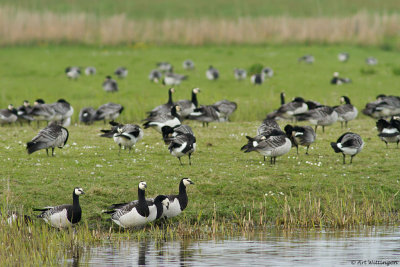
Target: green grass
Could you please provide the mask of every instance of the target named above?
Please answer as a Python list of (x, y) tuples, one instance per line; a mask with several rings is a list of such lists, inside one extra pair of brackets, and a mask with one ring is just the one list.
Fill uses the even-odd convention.
[(383, 1), (371, 0), (355, 0), (351, 1), (341, 0), (336, 1), (320, 0), (267, 0), (231, 1), (227, 0), (205, 1), (186, 1), (172, 0), (168, 1), (156, 0), (150, 2), (144, 1), (122, 1), (104, 0), (96, 1), (92, 0), (80, 1), (75, 0), (65, 1), (37, 0), (3, 0), (2, 5), (12, 6), (24, 9), (42, 11), (51, 11), (59, 13), (74, 13), (79, 12), (93, 14), (99, 16), (109, 16), (122, 13), (133, 19), (149, 19), (194, 18), (206, 17), (215, 18), (258, 17), (289, 15), (295, 17), (338, 16), (346, 16), (355, 14), (360, 11), (365, 10), (372, 13), (398, 13), (400, 9), (397, 0), (387, 0)]

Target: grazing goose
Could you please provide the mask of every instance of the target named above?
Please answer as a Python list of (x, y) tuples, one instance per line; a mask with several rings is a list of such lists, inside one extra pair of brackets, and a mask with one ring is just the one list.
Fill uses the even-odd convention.
[(113, 136), (114, 141), (119, 147), (119, 154), (122, 146), (124, 149), (128, 148), (130, 153), (133, 146), (139, 141), (143, 138), (143, 131), (138, 125), (134, 124), (126, 124), (117, 127), (117, 131)]
[(91, 66), (87, 67), (85, 69), (85, 74), (88, 76), (95, 75), (96, 73), (96, 68)]
[(76, 79), (80, 76), (81, 72), (80, 68), (78, 67), (67, 67), (65, 70), (65, 72), (68, 78), (71, 79)]
[(310, 55), (305, 55), (303, 56), (299, 58), (298, 57), (298, 62), (304, 62), (308, 64), (310, 64), (314, 63), (315, 59), (314, 56)]
[(165, 144), (170, 144), (171, 140), (170, 138), (175, 137), (178, 135), (183, 134), (190, 134), (194, 136), (194, 133), (191, 127), (190, 126), (181, 124), (174, 127), (166, 126), (162, 127), (162, 134)]
[(18, 118), (18, 113), (17, 111), (12, 104), (10, 104), (7, 109), (1, 109), (0, 112), (0, 124), (2, 125), (7, 123), (10, 124), (16, 122)]
[(162, 84), (165, 85), (179, 85), (182, 81), (187, 79), (187, 76), (185, 75), (178, 74), (173, 72), (173, 68), (171, 68), (171, 70), (166, 72), (164, 78), (163, 77)]
[(263, 120), (262, 124), (258, 127), (257, 132), (258, 135), (267, 135), (271, 133), (273, 129), (281, 130), (278, 124), (275, 120), (271, 119), (266, 119), (264, 120)]
[[(305, 102), (305, 100), (301, 97), (296, 97), (291, 102), (284, 104), (282, 104), (280, 108), (278, 110), (268, 114), (266, 118), (269, 119), (281, 119), (292, 120), (297, 114), (301, 114), (306, 112), (308, 110), (308, 106)], [(281, 102), (285, 101), (284, 100), (284, 94), (282, 95), (281, 93)]]
[(30, 105), (29, 101), (25, 100), (24, 100), (22, 106), (18, 107), (17, 112), (18, 119), (22, 125), (23, 122), (28, 122), (28, 124), (31, 124), (29, 123), (35, 119), (29, 115), (31, 112), (33, 107)]
[(250, 78), (251, 83), (255, 85), (261, 85), (264, 81), (264, 75), (260, 74), (253, 74)]
[(392, 118), (390, 122), (387, 121), (383, 119), (379, 119), (376, 123), (376, 126), (378, 130), (380, 139), (385, 142), (387, 149), (388, 147), (388, 143), (396, 143), (398, 148), (398, 145), (400, 141), (400, 121), (396, 119)]
[(181, 107), (181, 111), (180, 112), (182, 119), (186, 119), (198, 106), (197, 94), (201, 91), (200, 90), (199, 88), (194, 88), (193, 90), (192, 88), (191, 99), (192, 100), (180, 100), (175, 103)]
[(169, 62), (160, 62), (156, 64), (159, 70), (164, 72), (171, 71), (172, 71), (173, 67)]
[(150, 127), (154, 128), (157, 132), (162, 133), (162, 127), (167, 126), (174, 127), (181, 124), (179, 112), (180, 112), (180, 108), (178, 105), (174, 105), (171, 109), (171, 114), (161, 113), (152, 114), (143, 121), (146, 121), (143, 125), (145, 129), (149, 128)]
[(181, 157), (187, 155), (188, 155), (189, 161), (189, 165), (191, 165), (191, 154), (195, 152), (196, 148), (196, 139), (193, 135), (189, 133), (184, 133), (186, 134), (179, 134), (174, 137), (168, 138), (167, 137), (167, 142), (170, 142), (168, 149), (169, 149), (171, 155), (176, 157), (178, 158), (181, 165), (183, 165), (181, 161)]
[(229, 118), (233, 112), (237, 109), (237, 103), (227, 100), (222, 100), (217, 102), (212, 105), (218, 111), (219, 119), (220, 122), (229, 121)]
[(186, 70), (193, 70), (195, 67), (195, 65), (193, 61), (189, 59), (187, 60), (185, 60), (182, 64), (183, 68)]
[(46, 121), (48, 122), (52, 120), (55, 116), (55, 111), (51, 104), (45, 104), (45, 102), (41, 99), (37, 99), (34, 103), (34, 105), (29, 115), (33, 117), (37, 122), (38, 128), (39, 126), (39, 122), (42, 121)]
[(346, 155), (350, 155), (351, 156), (350, 165), (352, 162), (353, 157), (359, 153), (363, 149), (364, 143), (362, 139), (358, 134), (350, 132), (347, 132), (338, 138), (337, 142), (331, 142), (331, 146), (335, 152), (336, 153), (342, 153), (343, 155), (343, 164), (345, 164), (345, 159)]
[(162, 78), (162, 74), (159, 70), (155, 69), (153, 70), (152, 70), (148, 76), (148, 79), (153, 82), (158, 83)]
[(308, 126), (293, 126), (289, 124), (287, 125), (286, 125), (284, 129), (286, 133), (286, 136), (291, 140), (292, 144), (292, 146), (295, 146), (298, 154), (298, 145), (306, 146), (307, 147), (306, 154), (308, 155), (309, 146), (314, 142), (316, 138), (316, 134), (312, 127)]
[(269, 67), (266, 67), (262, 69), (261, 73), (264, 79), (265, 78), (271, 78), (274, 74), (274, 73), (273, 69)]
[(106, 120), (114, 120), (121, 114), (124, 109), (124, 108), (122, 105), (109, 102), (100, 106), (97, 110), (94, 117), (94, 120), (104, 120), (104, 125), (106, 122)]
[(307, 121), (313, 125), (315, 125), (315, 131), (316, 133), (317, 129), (318, 126), (322, 126), (323, 132), (324, 132), (325, 125), (326, 126), (332, 125), (334, 123), (338, 120), (338, 115), (335, 110), (331, 107), (327, 106), (318, 106), (317, 108), (311, 109), (304, 113), (295, 115), (296, 119), (299, 121)]
[(104, 91), (109, 92), (117, 92), (119, 90), (117, 82), (110, 76), (106, 76), (106, 78), (103, 83), (102, 86), (104, 90)]
[(365, 61), (367, 65), (373, 66), (378, 64), (378, 60), (376, 58), (372, 57), (367, 57)]
[(153, 115), (153, 116), (159, 113), (165, 114), (169, 114), (174, 104), (172, 97), (172, 95), (175, 91), (175, 89), (173, 88), (169, 88), (168, 91), (168, 99), (167, 103), (160, 105), (154, 108), (149, 112), (148, 113), (149, 115)]
[(209, 66), (208, 70), (206, 72), (206, 76), (208, 80), (217, 80), (219, 77), (219, 71), (212, 66)]
[(95, 119), (96, 110), (92, 107), (85, 107), (81, 109), (79, 115), (79, 121), (87, 125), (89, 125), (93, 123)]
[(73, 204), (66, 204), (58, 206), (53, 206), (55, 207), (50, 206), (40, 209), (34, 209), (34, 211), (41, 211), (42, 213), (36, 217), (41, 218), (52, 226), (58, 228), (63, 228), (71, 226), (77, 223), (81, 220), (82, 212), (79, 202), (79, 196), (85, 193), (82, 188), (76, 187), (73, 191)]
[(238, 81), (246, 79), (247, 75), (247, 71), (244, 69), (235, 68), (234, 71), (234, 73), (235, 79), (240, 80)]
[(338, 72), (334, 72), (333, 77), (330, 82), (332, 84), (336, 85), (340, 85), (346, 83), (351, 83), (351, 79), (347, 78), (343, 78), (339, 77), (339, 73)]
[(179, 184), (179, 194), (177, 195), (169, 195), (167, 196), (169, 200), (170, 204), (169, 205), (169, 209), (164, 208), (163, 214), (162, 216), (166, 218), (171, 218), (179, 215), (187, 206), (188, 202), (188, 198), (186, 190), (187, 185), (195, 184), (188, 178), (182, 178)]
[(209, 106), (206, 106), (202, 105), (194, 110), (188, 117), (189, 120), (194, 120), (201, 121), (203, 125), (203, 128), (206, 124), (208, 128), (209, 122), (215, 122), (220, 120), (220, 112), (218, 108), (213, 105)]
[(27, 143), (27, 151), (29, 155), (37, 151), (42, 149), (46, 149), (47, 156), (48, 154), (48, 149), (52, 147), (52, 156), (54, 156), (54, 151), (55, 147), (62, 148), (64, 147), (68, 140), (69, 134), (68, 130), (65, 128), (56, 124), (54, 121), (45, 128), (39, 131), (39, 132), (31, 141)]
[(264, 156), (264, 162), (266, 156), (271, 157), (270, 164), (275, 164), (276, 160), (276, 157), (281, 156), (289, 152), (292, 145), (290, 140), (286, 137), (285, 133), (277, 129), (273, 129), (269, 134), (265, 135), (259, 135), (253, 138), (252, 137), (246, 136), (249, 142), (240, 149), (246, 153), (254, 151), (258, 152)]
[(349, 53), (343, 52), (342, 52), (338, 54), (338, 60), (341, 62), (346, 62), (348, 61), (350, 56), (349, 57)]
[(116, 77), (123, 79), (121, 78), (125, 78), (128, 74), (128, 70), (124, 67), (120, 67), (116, 69), (114, 73), (116, 75), (118, 76)]
[(345, 124), (346, 129), (347, 127), (348, 121), (354, 120), (357, 116), (358, 115), (358, 111), (356, 107), (351, 104), (350, 99), (346, 96), (342, 96), (340, 100), (342, 104), (343, 103), (346, 103), (336, 107), (334, 107), (334, 109), (338, 115), (338, 119), (341, 123), (341, 128), (343, 128), (343, 121)]
[(60, 122), (62, 126), (67, 127), (70, 125), (71, 117), (73, 114), (74, 110), (72, 106), (65, 100), (63, 99), (59, 99), (56, 103), (50, 104), (54, 111), (55, 111), (55, 115), (53, 119), (53, 120), (58, 121)]

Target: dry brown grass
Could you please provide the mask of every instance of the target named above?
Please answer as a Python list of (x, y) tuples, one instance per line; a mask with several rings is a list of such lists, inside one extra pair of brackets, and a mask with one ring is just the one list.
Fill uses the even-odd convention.
[(349, 17), (335, 18), (320, 17), (316, 18), (271, 17), (261, 18), (215, 19), (172, 19), (160, 21), (148, 20), (129, 20), (123, 14), (105, 18), (101, 18), (83, 13), (79, 14), (66, 14), (62, 15), (49, 12), (40, 12), (25, 11), (7, 7), (0, 7), (0, 44), (5, 45), (38, 42), (51, 42), (56, 43), (63, 42), (112, 45), (136, 42), (163, 44), (179, 44), (192, 45), (215, 44), (252, 44), (275, 43), (319, 43), (334, 44), (338, 43), (353, 44), (376, 45), (382, 44), (388, 38), (398, 38), (400, 30), (400, 15), (396, 14), (388, 15), (373, 15), (362, 12)]

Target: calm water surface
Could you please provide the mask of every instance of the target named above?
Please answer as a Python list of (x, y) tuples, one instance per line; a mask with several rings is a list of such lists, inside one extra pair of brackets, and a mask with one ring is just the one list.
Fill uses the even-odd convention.
[(400, 227), (375, 227), (351, 231), (307, 231), (258, 233), (246, 236), (239, 236), (223, 240), (193, 240), (167, 241), (130, 241), (114, 243), (105, 243), (100, 246), (91, 248), (77, 259), (68, 261), (70, 265), (89, 266), (364, 266), (400, 266)]

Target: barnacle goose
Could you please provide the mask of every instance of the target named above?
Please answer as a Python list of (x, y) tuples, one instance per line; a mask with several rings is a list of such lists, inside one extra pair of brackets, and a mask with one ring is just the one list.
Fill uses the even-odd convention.
[(178, 74), (173, 72), (173, 68), (171, 68), (171, 70), (166, 72), (163, 79), (162, 80), (162, 84), (165, 85), (179, 85), (182, 81), (187, 79), (187, 76), (185, 75)]
[[(10, 225), (17, 223), (17, 225), (18, 225), (23, 222), (26, 224), (32, 223), (32, 220), (30, 216), (24, 214), (20, 214), (20, 213), (14, 210), (9, 210), (5, 212), (4, 213), (4, 218), (6, 222)], [(0, 222), (3, 218), (3, 215), (0, 209)]]
[(183, 68), (186, 70), (193, 70), (195, 67), (195, 65), (193, 61), (189, 59), (185, 60), (182, 64)]
[(399, 115), (400, 113), (400, 97), (396, 96), (387, 96), (383, 94), (381, 94), (376, 97), (376, 101), (371, 102), (366, 104), (366, 106), (363, 110), (362, 112), (366, 115), (370, 116), (374, 118), (382, 118)]
[(109, 130), (103, 130), (105, 129), (99, 130), (103, 133), (100, 136), (100, 137), (113, 138), (114, 134), (117, 133), (118, 133), (118, 128), (123, 126), (124, 125), (114, 121), (110, 121), (109, 124), (111, 125), (111, 129)]
[[(291, 102), (284, 104), (282, 104), (280, 108), (276, 111), (269, 113), (266, 118), (271, 119), (282, 119), (291, 120), (293, 119), (295, 115), (304, 113), (308, 110), (308, 106), (305, 102), (305, 100), (301, 97), (296, 97)], [(282, 95), (281, 93), (281, 102), (284, 102), (284, 94)]]
[(255, 85), (261, 85), (264, 81), (264, 75), (262, 74), (256, 73), (258, 74), (253, 74), (250, 78), (251, 83)]
[(168, 99), (167, 103), (160, 105), (154, 108), (150, 111), (147, 113), (150, 115), (155, 115), (158, 113), (163, 113), (167, 114), (170, 113), (172, 106), (173, 108), (174, 103), (172, 98), (172, 94), (176, 91), (175, 90), (174, 88), (169, 88), (168, 91)]
[(104, 125), (106, 122), (106, 120), (114, 120), (121, 114), (124, 109), (125, 108), (121, 105), (110, 102), (100, 106), (97, 110), (94, 116), (94, 120), (104, 120)]
[(257, 135), (267, 135), (272, 132), (273, 128), (274, 129), (280, 130), (280, 127), (276, 121), (272, 119), (265, 119), (258, 128), (257, 131)]
[(244, 69), (235, 68), (234, 71), (234, 73), (235, 79), (240, 80), (238, 81), (246, 79), (247, 75), (247, 71)]
[(67, 67), (65, 70), (65, 72), (66, 74), (69, 79), (76, 79), (80, 76), (81, 72), (81, 71), (80, 67)]
[(18, 119), (22, 126), (23, 121), (24, 122), (28, 122), (28, 124), (31, 124), (29, 123), (35, 119), (30, 115), (29, 115), (32, 110), (33, 107), (30, 104), (28, 100), (24, 100), (23, 103), (23, 105), (17, 108), (17, 113)]
[(68, 141), (69, 133), (67, 129), (59, 125), (55, 122), (51, 122), (47, 127), (39, 131), (39, 132), (31, 141), (27, 143), (27, 151), (29, 155), (37, 151), (42, 149), (46, 149), (46, 152), (48, 156), (48, 149), (52, 147), (52, 156), (54, 156), (54, 151), (55, 147), (63, 148)]
[(231, 115), (237, 108), (237, 103), (235, 102), (224, 99), (213, 104), (212, 106), (218, 111), (219, 121), (221, 122), (228, 121)]
[(334, 72), (333, 74), (333, 78), (331, 79), (330, 83), (336, 85), (340, 85), (346, 83), (351, 83), (351, 79), (347, 78), (343, 78), (339, 77), (339, 73), (338, 72)]
[(59, 99), (56, 103), (50, 104), (53, 109), (55, 113), (53, 120), (58, 121), (60, 122), (62, 126), (67, 127), (70, 125), (70, 119), (73, 114), (74, 110), (72, 106), (65, 100), (63, 99)]
[(338, 60), (341, 62), (346, 62), (348, 61), (350, 56), (349, 53), (343, 52), (342, 52), (338, 54)]
[(119, 146), (119, 152), (121, 151), (121, 147), (125, 148), (124, 149), (128, 148), (130, 153), (133, 146), (139, 141), (143, 138), (143, 131), (138, 125), (134, 124), (126, 124), (117, 127), (117, 132), (113, 134), (113, 138), (115, 143)]
[(160, 62), (156, 64), (159, 70), (165, 72), (170, 71), (174, 68), (173, 67), (169, 62)]
[(146, 121), (143, 125), (145, 129), (149, 128), (150, 127), (154, 128), (157, 132), (162, 133), (162, 127), (167, 126), (173, 127), (181, 124), (179, 112), (180, 112), (180, 108), (178, 105), (174, 105), (171, 109), (171, 114), (162, 113), (158, 113), (152, 114), (145, 119), (143, 120)]
[(116, 69), (114, 73), (116, 75), (117, 75), (118, 78), (125, 78), (128, 74), (128, 70), (124, 67), (120, 67)]
[(94, 122), (95, 118), (96, 110), (92, 107), (85, 107), (81, 109), (79, 115), (79, 121), (87, 125), (91, 124)]
[(345, 124), (346, 129), (347, 127), (348, 121), (354, 120), (357, 116), (358, 115), (358, 111), (356, 107), (351, 104), (349, 97), (345, 96), (342, 96), (340, 100), (343, 104), (334, 108), (334, 109), (338, 115), (338, 119), (341, 123), (341, 128), (343, 128), (343, 121)]
[[(307, 112), (299, 114), (296, 114), (295, 117), (298, 121), (307, 121), (313, 125), (315, 125), (315, 133), (316, 131), (318, 126), (322, 126), (323, 132), (324, 132), (325, 125), (326, 126), (332, 125), (334, 123), (338, 120), (338, 115), (335, 110), (331, 107), (327, 106), (317, 106), (316, 108), (310, 109)], [(310, 103), (307, 104), (310, 105)]]
[(287, 137), (291, 140), (292, 144), (292, 146), (295, 146), (298, 154), (298, 146), (300, 145), (305, 146), (307, 147), (306, 154), (308, 155), (309, 146), (314, 142), (316, 138), (316, 134), (312, 127), (308, 126), (293, 126), (289, 124), (285, 126), (284, 130), (286, 133)]
[(383, 119), (379, 119), (376, 123), (376, 126), (378, 130), (380, 139), (386, 143), (386, 147), (388, 147), (388, 143), (396, 143), (398, 148), (398, 145), (400, 141), (400, 120), (392, 118), (390, 122), (387, 121)]
[(305, 55), (303, 56), (299, 58), (298, 57), (298, 62), (304, 62), (310, 64), (314, 63), (315, 59), (314, 56), (310, 55)]
[(264, 79), (265, 78), (271, 78), (274, 74), (274, 72), (272, 68), (268, 67), (264, 67), (261, 72), (261, 73)]
[(153, 82), (158, 83), (162, 78), (162, 74), (159, 70), (155, 69), (153, 70), (152, 70), (148, 76), (148, 79)]
[(110, 76), (106, 76), (106, 78), (103, 83), (102, 86), (104, 90), (104, 91), (109, 92), (117, 92), (119, 90), (117, 82)]
[(191, 127), (187, 125), (186, 125), (183, 124), (172, 127), (168, 126), (163, 126), (161, 130), (162, 130), (162, 133), (163, 139), (166, 144), (170, 144), (171, 140), (170, 138), (172, 137), (176, 137), (177, 135), (184, 134), (190, 134), (194, 136), (194, 133)]
[(376, 58), (372, 57), (367, 57), (365, 61), (367, 65), (369, 65), (373, 66), (378, 64), (378, 60)]
[(342, 135), (338, 138), (337, 142), (331, 142), (331, 146), (335, 152), (336, 153), (342, 153), (343, 155), (343, 164), (345, 164), (345, 159), (346, 155), (350, 155), (351, 156), (350, 165), (352, 162), (353, 157), (359, 153), (363, 149), (364, 143), (362, 139), (358, 134), (350, 132), (347, 132)]
[(173, 137), (167, 138), (167, 142), (170, 142), (168, 149), (169, 149), (171, 155), (176, 157), (178, 158), (181, 165), (182, 165), (181, 158), (183, 156), (188, 155), (189, 161), (189, 165), (191, 165), (191, 157), (192, 153), (194, 153), (196, 149), (196, 140), (195, 136), (189, 133), (185, 133), (183, 134), (179, 134)]
[(219, 71), (212, 66), (210, 65), (207, 71), (206, 72), (206, 76), (208, 80), (217, 80), (219, 77)]
[(82, 212), (79, 201), (79, 196), (85, 193), (82, 188), (76, 187), (73, 191), (73, 204), (66, 204), (58, 206), (53, 206), (55, 207), (50, 206), (40, 209), (34, 209), (34, 211), (41, 211), (42, 213), (36, 217), (41, 218), (52, 226), (58, 228), (63, 228), (71, 226), (77, 223), (81, 220)]
[(85, 74), (88, 76), (95, 75), (96, 73), (96, 68), (91, 66), (89, 66), (85, 68)]
[(37, 122), (38, 128), (39, 126), (39, 122), (42, 121), (46, 121), (48, 122), (52, 120), (55, 116), (55, 111), (52, 105), (48, 104), (45, 104), (44, 100), (42, 99), (37, 99), (34, 103), (34, 105), (29, 115), (33, 117)]
[(249, 142), (240, 149), (246, 153), (254, 151), (258, 152), (263, 155), (265, 161), (265, 156), (271, 157), (271, 164), (275, 164), (276, 160), (276, 157), (281, 156), (289, 152), (292, 145), (290, 140), (286, 137), (285, 133), (278, 129), (274, 129), (269, 133), (265, 135), (264, 134), (258, 135), (254, 138), (246, 136)]
[(0, 112), (0, 124), (4, 124), (6, 123), (10, 124), (16, 122), (18, 118), (18, 113), (17, 111), (12, 104), (9, 104), (7, 109), (1, 109)]
[(219, 109), (215, 106), (214, 105), (208, 106), (202, 105), (189, 114), (188, 119), (191, 120), (196, 120), (202, 122), (203, 126), (207, 125), (207, 128), (210, 122), (216, 122), (220, 120), (220, 113)]
[(181, 111), (180, 112), (182, 119), (186, 119), (192, 111), (193, 112), (198, 106), (197, 94), (201, 91), (200, 90), (199, 88), (194, 88), (193, 90), (192, 88), (191, 99), (192, 100), (180, 100), (175, 103), (181, 107)]
[(169, 200), (169, 208), (164, 207), (163, 215), (162, 216), (166, 218), (171, 218), (179, 215), (187, 206), (188, 202), (188, 198), (186, 190), (186, 187), (195, 183), (188, 178), (182, 178), (179, 184), (179, 194), (177, 195), (169, 195), (167, 196)]

